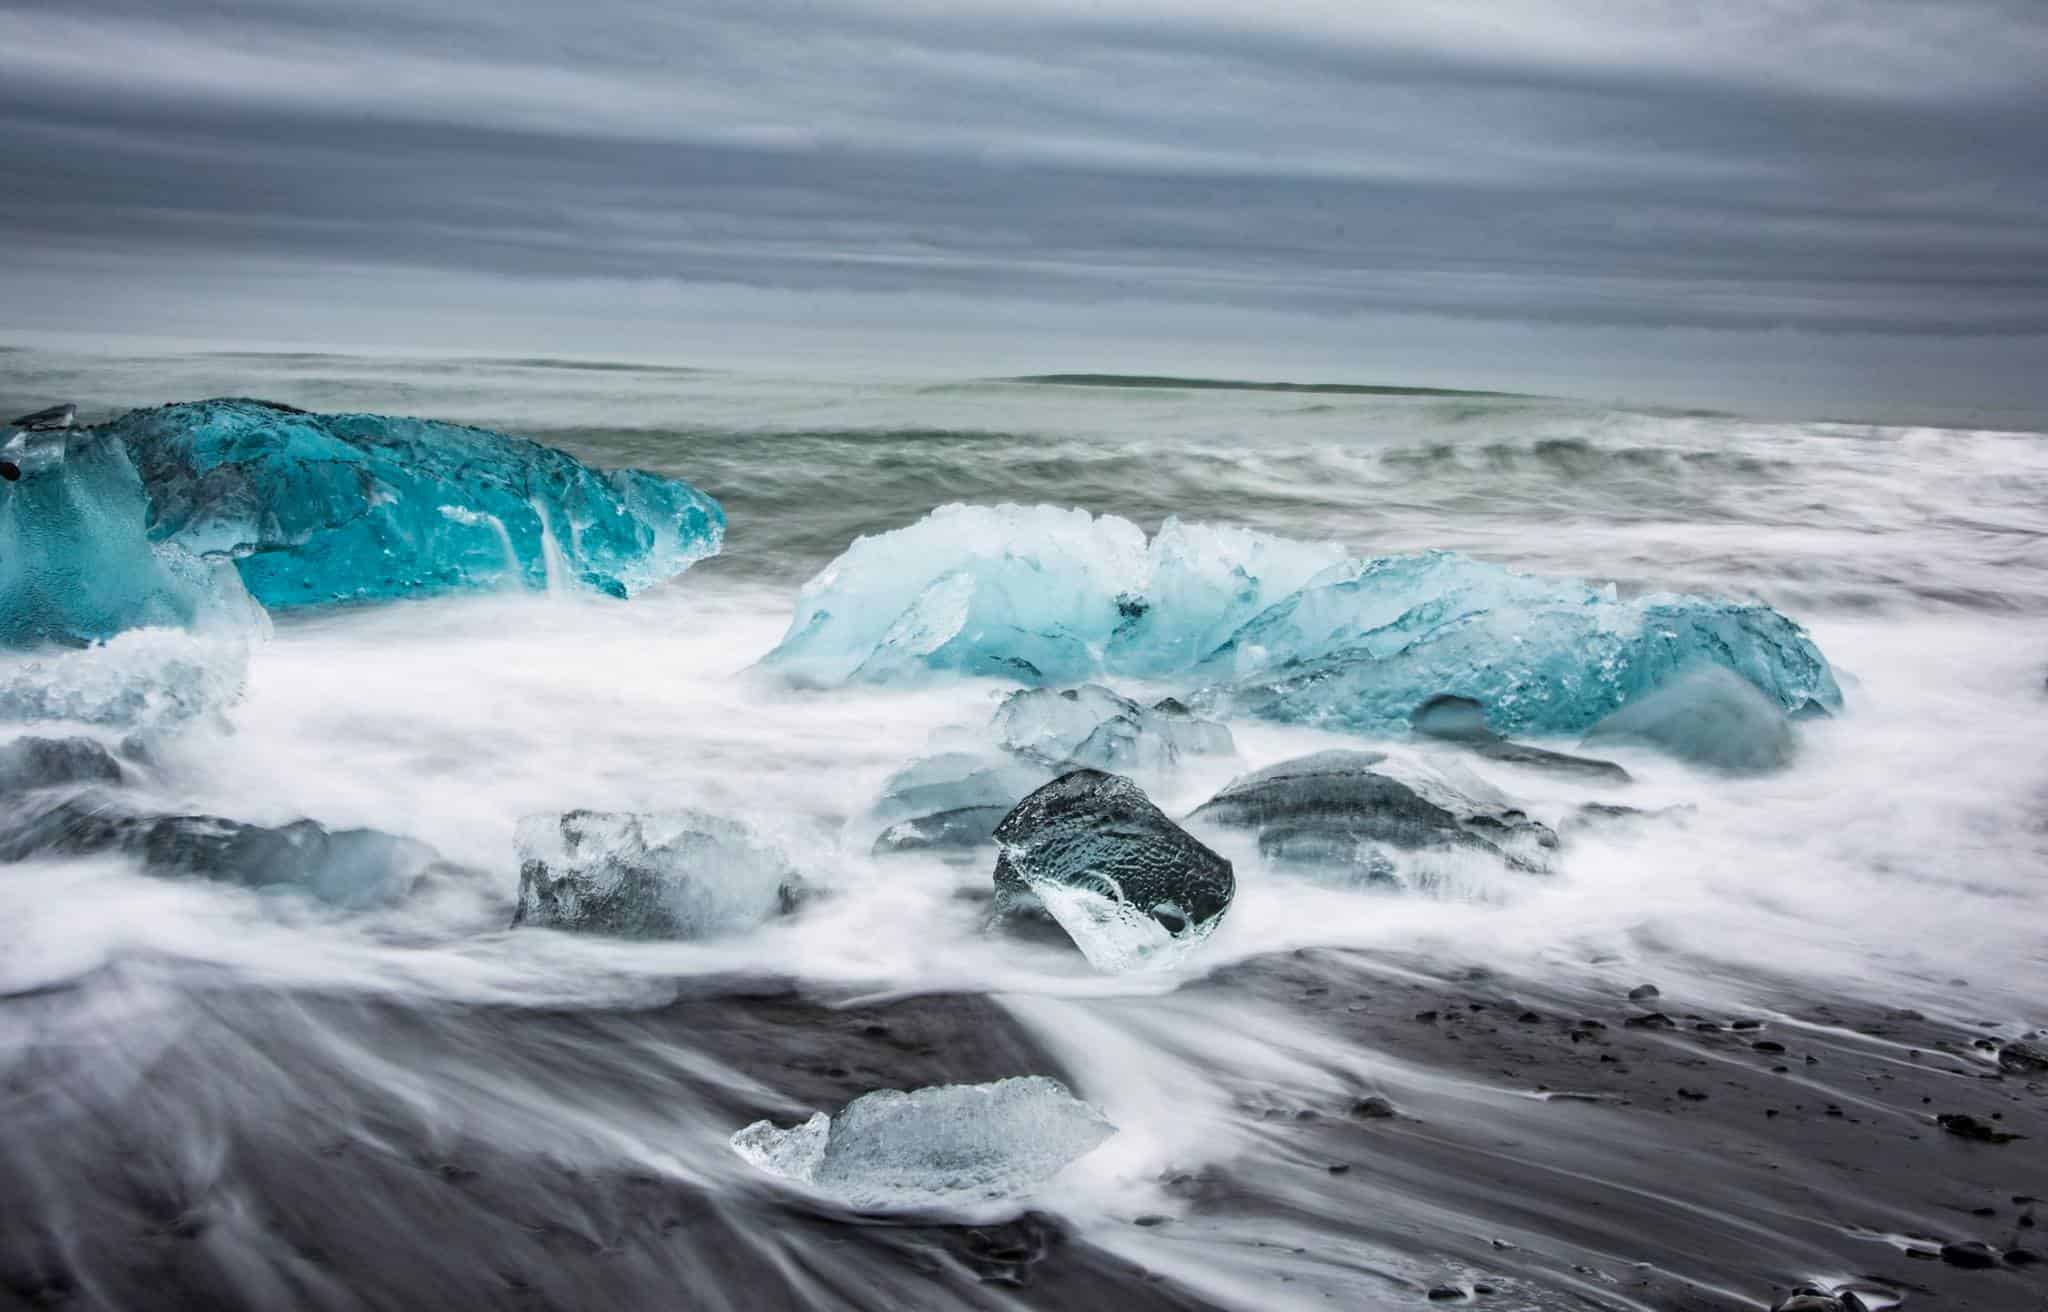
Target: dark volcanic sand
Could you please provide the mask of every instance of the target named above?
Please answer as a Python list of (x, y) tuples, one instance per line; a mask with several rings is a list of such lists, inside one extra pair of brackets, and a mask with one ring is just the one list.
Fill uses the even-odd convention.
[[(913, 1308), (950, 1306), (1143, 1309), (1208, 1306), (1175, 1272), (1219, 1258), (1262, 1279), (1327, 1292), (1331, 1307), (1417, 1306), (1456, 1299), (1494, 1308), (1759, 1308), (1806, 1281), (1892, 1290), (1913, 1307), (2038, 1309), (2048, 1304), (2048, 1271), (2006, 1264), (1971, 1270), (1940, 1258), (1942, 1244), (1981, 1241), (2000, 1251), (2042, 1248), (2032, 1195), (2048, 1195), (2048, 1080), (2002, 1076), (1976, 1034), (1854, 1003), (1787, 997), (1770, 1015), (1697, 1014), (1681, 994), (1631, 1002), (1608, 981), (1571, 993), (1491, 976), (1439, 979), (1413, 960), (1314, 950), (1239, 964), (1163, 999), (1110, 999), (1105, 1013), (1169, 1006), (1195, 1014), (1217, 997), (1287, 1009), (1383, 1060), (1385, 1076), (1340, 1098), (1248, 1083), (1234, 1091), (1258, 1150), (1166, 1181), (1179, 1213), (1131, 1219), (1157, 1270), (1132, 1262), (1123, 1235), (1092, 1239), (1041, 1213), (989, 1224), (864, 1219), (798, 1204), (766, 1179), (701, 1174), (702, 1156), (661, 1152), (665, 1136), (721, 1137), (760, 1115), (789, 1120), (871, 1090), (1064, 1071), (995, 1000), (957, 994), (835, 1009), (769, 982), (719, 981), (637, 1010), (589, 1012), (411, 1006), (248, 992), (134, 965), (0, 1005), (9, 1036), (0, 1163), (0, 1306), (84, 1308)], [(2021, 1138), (2000, 1145), (1959, 1138), (1933, 1120), (1954, 1111)], [(1653, 1009), (1674, 1028), (1630, 1028)]]

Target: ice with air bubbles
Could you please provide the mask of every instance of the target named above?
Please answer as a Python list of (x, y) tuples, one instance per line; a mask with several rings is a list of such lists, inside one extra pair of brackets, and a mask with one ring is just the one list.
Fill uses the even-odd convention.
[(880, 1090), (861, 1095), (834, 1116), (821, 1112), (788, 1129), (763, 1119), (733, 1134), (730, 1143), (739, 1156), (763, 1171), (814, 1188), (858, 1209), (887, 1211), (939, 1205), (983, 1203), (1017, 1197), (1044, 1182), (1115, 1134), (1117, 1129), (1095, 1107), (1074, 1097), (1060, 1082), (1043, 1076), (1023, 1076), (977, 1085), (946, 1085), (909, 1091)]

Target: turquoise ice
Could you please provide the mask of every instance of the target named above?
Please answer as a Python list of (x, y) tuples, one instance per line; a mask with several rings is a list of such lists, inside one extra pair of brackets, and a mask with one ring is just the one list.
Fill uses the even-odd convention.
[(984, 675), (1041, 687), (1107, 676), (1141, 677), (1195, 690), (1198, 707), (1358, 731), (1404, 733), (1416, 708), (1443, 694), (1472, 698), (1497, 732), (1575, 733), (1683, 671), (1705, 665), (1733, 671), (1789, 712), (1839, 709), (1841, 696), (1828, 663), (1802, 627), (1766, 605), (1673, 593), (1622, 599), (1611, 586), (1533, 576), (1449, 552), (1347, 559), (1337, 547), (1168, 520), (1151, 540), (1126, 520), (1043, 506), (947, 506), (905, 529), (860, 539), (804, 587), (788, 633), (765, 663), (803, 685), (916, 682), (947, 674)]
[(172, 544), (152, 543), (145, 532), (149, 508), (143, 483), (120, 440), (91, 430), (13, 431), (0, 446), (0, 645), (17, 648), (85, 646), (137, 628), (190, 628), (217, 619), (230, 626), (246, 622), (253, 608), (231, 570), (212, 565)]
[(233, 560), (250, 592), (272, 609), (503, 586), (577, 584), (622, 597), (673, 576), (721, 547), (725, 518), (716, 501), (684, 482), (635, 470), (599, 471), (546, 446), (478, 428), (369, 414), (314, 414), (257, 400), (221, 399), (133, 411), (96, 431), (125, 444), (148, 491), (151, 537), (205, 558)]

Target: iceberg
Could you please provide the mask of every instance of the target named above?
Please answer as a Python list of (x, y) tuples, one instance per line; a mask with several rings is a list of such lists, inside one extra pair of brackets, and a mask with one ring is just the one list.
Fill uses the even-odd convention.
[(150, 874), (205, 878), (259, 890), (299, 892), (347, 909), (385, 903), (403, 895), (439, 857), (427, 844), (368, 828), (333, 830), (308, 818), (272, 828), (210, 815), (155, 815), (139, 812), (110, 797), (90, 792), (38, 806), (14, 806), (0, 824), (0, 861), (17, 862), (41, 855), (76, 856), (118, 852), (139, 861)]
[(317, 414), (250, 399), (219, 399), (134, 411), (93, 431), (102, 439), (124, 444), (148, 492), (150, 537), (208, 560), (231, 560), (251, 593), (270, 609), (514, 585), (538, 588), (571, 581), (620, 598), (673, 576), (721, 547), (725, 516), (716, 502), (685, 482), (635, 470), (595, 471), (561, 451), (486, 430), (419, 419), (360, 414)]
[(1071, 682), (1098, 672), (1101, 653), (1121, 615), (1117, 600), (1144, 571), (1147, 544), (1143, 532), (1125, 520), (1051, 507), (954, 505), (939, 508), (917, 523), (892, 532), (861, 537), (802, 588), (789, 631), (764, 662), (801, 686), (830, 687), (849, 682), (909, 682), (939, 672), (1004, 677), (1031, 684)]
[[(0, 646), (27, 649), (50, 646), (81, 647), (139, 628), (248, 628), (260, 620), (232, 568), (211, 564), (173, 544), (152, 543), (146, 531), (150, 508), (143, 483), (121, 440), (100, 432), (25, 426), (0, 445)], [(18, 422), (47, 420), (47, 413)]]
[(1068, 690), (1029, 689), (1010, 694), (997, 710), (992, 723), (1000, 746), (1024, 759), (1055, 769), (1087, 766), (1115, 773), (1141, 772), (1166, 773), (1178, 767), (1184, 756), (1230, 756), (1236, 749), (1226, 726), (1197, 716), (1183, 704), (1169, 697), (1148, 708), (1101, 686), (1092, 684)]
[(1418, 706), (1445, 694), (1478, 702), (1492, 728), (1503, 733), (1574, 734), (1692, 665), (1713, 664), (1737, 674), (1786, 710), (1839, 710), (1842, 696), (1826, 660), (1798, 624), (1764, 605), (1662, 593), (1623, 602), (1613, 590), (1576, 581), (1542, 579), (1447, 552), (1359, 561), (1324, 576), (1245, 625), (1196, 672), (1217, 681), (1206, 702), (1258, 717), (1363, 732), (1402, 732)]
[(1060, 1082), (1041, 1076), (1023, 1076), (977, 1085), (945, 1085), (912, 1091), (878, 1090), (855, 1099), (834, 1117), (820, 1111), (799, 1125), (783, 1129), (764, 1119), (735, 1132), (729, 1143), (740, 1157), (769, 1174), (807, 1185), (861, 1210), (887, 1211), (999, 1201), (1023, 1195), (1114, 1135), (1117, 1129), (1093, 1106), (1074, 1097)]
[(1575, 734), (1693, 665), (1712, 664), (1736, 673), (1788, 712), (1839, 710), (1842, 696), (1825, 659), (1801, 627), (1767, 606), (1708, 597), (1659, 594), (1623, 600), (1613, 587), (1531, 576), (1448, 552), (1347, 560), (1336, 547), (1169, 520), (1150, 541), (1129, 521), (1050, 507), (952, 505), (904, 529), (860, 539), (805, 586), (787, 634), (763, 663), (803, 686), (913, 682), (941, 675), (980, 675), (1042, 687), (1118, 675), (1179, 682), (1197, 708), (1363, 732), (1406, 734), (1415, 710), (1442, 695), (1476, 701), (1495, 733)]
[(520, 891), (513, 924), (631, 938), (696, 939), (743, 932), (793, 910), (802, 893), (802, 880), (780, 855), (739, 823), (696, 811), (629, 813), (578, 810), (564, 814), (527, 817), (518, 824), (516, 840), (521, 862)]
[(1058, 923), (1093, 966), (1107, 973), (1167, 966), (1182, 959), (1216, 929), (1235, 894), (1232, 865), (1173, 822), (1128, 778), (1085, 768), (1064, 775), (1027, 796), (997, 827), (994, 918), (999, 922), (1020, 916), (1047, 917)]
[(1440, 861), (1416, 861), (1413, 854), (1480, 854), (1519, 871), (1543, 871), (1558, 837), (1485, 782), (1445, 763), (1393, 760), (1381, 752), (1332, 750), (1282, 762), (1235, 780), (1188, 816), (1188, 823), (1256, 832), (1261, 857), (1339, 884), (1431, 887), (1444, 881)]

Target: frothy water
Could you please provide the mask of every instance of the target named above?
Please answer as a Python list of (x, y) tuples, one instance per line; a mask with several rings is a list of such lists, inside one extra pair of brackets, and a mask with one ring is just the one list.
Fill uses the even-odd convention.
[[(682, 475), (724, 501), (732, 525), (723, 556), (628, 604), (558, 590), (346, 609), (284, 620), (255, 652), (241, 703), (153, 746), (146, 793), (165, 810), (384, 829), (433, 844), (447, 863), (401, 905), (356, 915), (90, 859), (0, 866), (0, 1080), (8, 1090), (9, 1288), (54, 1280), (92, 1305), (132, 1301), (152, 1270), (220, 1306), (394, 1306), (398, 1295), (347, 1265), (383, 1229), (364, 1219), (304, 1250), (320, 1185), (272, 1179), (299, 1151), (389, 1227), (446, 1231), (392, 1257), (418, 1298), (627, 1306), (657, 1277), (693, 1306), (1144, 1303), (1265, 1307), (1410, 1303), (1432, 1282), (1492, 1283), (1521, 1305), (1667, 1305), (1670, 1296), (1508, 1255), (1564, 1246), (1634, 1261), (1591, 1216), (1600, 1196), (1687, 1241), (1643, 1241), (1641, 1256), (1707, 1306), (1767, 1293), (1733, 1271), (1717, 1286), (1703, 1253), (1767, 1250), (1782, 1273), (1855, 1275), (1859, 1243), (1738, 1152), (1695, 1189), (1617, 1146), (1594, 1104), (1555, 1105), (1509, 1062), (1453, 1064), (1349, 1024), (1389, 995), (1497, 978), (1546, 1015), (1590, 1014), (1645, 978), (1701, 1016), (1754, 1016), (1814, 1044), (1842, 1043), (1809, 1006), (1914, 1010), (1929, 1022), (2008, 1039), (2047, 1022), (2048, 718), (2048, 440), (2037, 434), (1856, 427), (1601, 410), (1568, 402), (809, 381), (543, 363), (310, 357), (77, 357), (0, 355), (0, 401), (19, 410), (71, 398), (93, 419), (128, 405), (232, 392), (315, 408), (408, 412), (505, 428), (594, 461)], [(996, 683), (799, 694), (751, 669), (783, 633), (798, 585), (857, 534), (898, 526), (949, 500), (1071, 504), (1155, 525), (1166, 513), (1385, 551), (1446, 546), (1534, 571), (1766, 599), (1805, 622), (1844, 678), (1847, 714), (1804, 725), (1790, 771), (1735, 780), (1624, 748), (1638, 822), (1574, 833), (1549, 877), (1479, 871), (1432, 897), (1331, 889), (1293, 878), (1236, 849), (1239, 897), (1218, 932), (1170, 970), (1105, 977), (1070, 950), (981, 932), (985, 864), (871, 855), (863, 819), (889, 774), (996, 707)], [(731, 1131), (764, 1114), (789, 1124), (876, 1086), (1054, 1074), (1120, 1128), (1038, 1197), (1087, 1258), (1014, 1259), (969, 1241), (797, 1211), (726, 1147)], [(511, 929), (519, 818), (574, 809), (706, 811), (748, 823), (829, 895), (751, 935), (702, 943), (632, 943)], [(1152, 796), (1180, 816), (1244, 771), (1360, 738), (1236, 722), (1237, 757), (1196, 760)], [(1420, 1118), (1336, 1173), (1315, 1127), (1373, 1091)], [(1480, 761), (1472, 766), (1553, 826), (1596, 795), (1581, 781)], [(536, 1257), (557, 1241), (575, 1269), (612, 1250), (619, 1265), (579, 1288)], [(867, 1066), (852, 1019), (889, 1033)], [(1021, 1288), (988, 1275), (1042, 1270)]]

